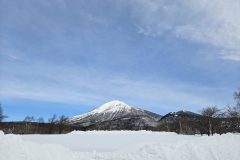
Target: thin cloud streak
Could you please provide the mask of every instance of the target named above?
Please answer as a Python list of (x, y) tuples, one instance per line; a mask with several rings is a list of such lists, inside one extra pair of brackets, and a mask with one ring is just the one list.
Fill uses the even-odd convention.
[[(20, 98), (37, 100), (55, 102), (62, 102), (68, 104), (85, 104), (87, 103), (98, 104), (114, 99), (121, 99), (129, 101), (131, 103), (150, 105), (156, 106), (161, 105), (162, 109), (166, 109), (170, 106), (173, 106), (177, 104), (183, 106), (198, 106), (215, 104), (214, 96), (209, 97), (204, 95), (206, 91), (209, 94), (220, 90), (215, 88), (207, 88), (203, 89), (202, 86), (196, 87), (176, 83), (172, 84), (166, 81), (157, 81), (153, 79), (149, 79), (143, 78), (139, 80), (130, 79), (125, 76), (119, 76), (115, 74), (109, 75), (107, 76), (98, 70), (90, 70), (86, 68), (81, 68), (74, 66), (54, 65), (45, 63), (33, 62), (30, 69), (27, 65), (20, 65), (16, 67), (22, 72), (19, 75), (18, 70), (2, 70), (1, 73), (7, 76), (10, 72), (12, 76), (6, 78), (0, 78), (1, 89), (0, 96), (3, 98)], [(217, 104), (224, 104), (220, 99)]]

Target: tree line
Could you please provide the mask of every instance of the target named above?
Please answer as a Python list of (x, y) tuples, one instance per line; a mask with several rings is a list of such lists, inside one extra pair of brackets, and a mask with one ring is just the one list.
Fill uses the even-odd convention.
[(0, 130), (3, 130), (5, 134), (6, 133), (23, 134), (59, 134), (66, 133), (70, 132), (74, 130), (84, 130), (84, 128), (79, 126), (71, 126), (67, 124), (68, 117), (67, 117), (64, 115), (59, 116), (59, 117), (55, 114), (51, 117), (49, 118), (47, 122), (45, 122), (44, 118), (41, 117), (37, 118), (33, 117), (35, 116), (26, 116), (22, 121), (16, 122), (3, 122), (4, 119), (8, 117), (3, 115), (3, 110), (0, 104)]
[(236, 132), (240, 133), (240, 89), (238, 89), (234, 94), (235, 105), (231, 106), (227, 106), (223, 108), (221, 108), (217, 106), (209, 106), (205, 107), (200, 110), (199, 115), (192, 116), (184, 113), (179, 113), (176, 117), (176, 115), (165, 117), (164, 116), (162, 122), (157, 128), (157, 130), (166, 131), (176, 132), (182, 134), (204, 134), (211, 135), (216, 134), (214, 133), (221, 134), (231, 132)]
[(63, 134), (68, 133), (72, 131), (77, 130), (85, 131), (85, 128), (80, 126), (62, 125), (58, 123), (46, 123), (30, 122), (26, 122), (20, 121), (22, 122), (0, 122), (0, 130), (1, 130), (6, 134)]

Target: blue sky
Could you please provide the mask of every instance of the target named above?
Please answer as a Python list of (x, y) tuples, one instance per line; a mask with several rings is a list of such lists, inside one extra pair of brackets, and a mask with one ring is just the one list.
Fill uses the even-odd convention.
[(9, 116), (9, 120), (21, 120), (27, 115), (47, 118), (54, 114), (71, 116), (88, 111), (108, 101), (116, 99), (161, 114), (182, 109), (198, 111), (204, 106), (213, 105), (218, 105), (222, 107), (229, 104), (233, 104), (233, 92), (240, 87), (240, 18), (240, 0), (234, 0), (201, 0), (175, 0), (171, 1), (165, 0), (106, 0), (102, 1), (94, 0), (24, 0), (20, 1), (14, 0), (0, 0), (0, 100), (5, 112)]

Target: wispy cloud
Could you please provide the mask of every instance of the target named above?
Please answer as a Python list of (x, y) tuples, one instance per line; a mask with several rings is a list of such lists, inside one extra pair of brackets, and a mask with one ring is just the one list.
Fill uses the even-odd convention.
[(154, 1), (144, 0), (132, 0), (133, 12), (133, 17), (137, 19), (138, 23), (139, 32), (144, 34), (156, 36), (166, 32), (174, 34), (177, 37), (185, 39), (191, 41), (208, 45), (211, 45), (219, 49), (232, 50), (238, 50), (234, 54), (231, 52), (226, 52), (223, 56), (224, 59), (228, 59), (232, 60), (239, 61), (240, 51), (240, 9), (240, 1), (236, 0), (231, 0), (227, 1), (223, 0), (210, 0), (212, 1), (205, 0), (201, 1), (197, 0), (188, 1), (190, 0), (177, 1), (159, 0)]
[[(216, 99), (220, 97), (219, 93), (215, 98), (213, 94), (225, 89), (209, 88), (205, 88), (193, 86), (176, 82), (174, 83), (163, 80), (161, 81), (144, 77), (138, 80), (129, 78), (125, 75), (119, 76), (116, 72), (109, 75), (98, 69), (82, 68), (78, 66), (71, 66), (55, 64), (51, 64), (44, 62), (39, 62), (39, 60), (27, 64), (21, 63), (10, 69), (4, 68), (0, 69), (2, 76), (0, 79), (1, 88), (0, 97), (5, 98), (20, 98), (54, 102), (60, 102), (68, 104), (88, 104), (90, 103), (96, 105), (114, 99), (118, 99), (125, 100), (130, 103), (147, 106), (149, 105), (159, 107), (163, 110), (166, 110), (172, 106), (178, 107), (183, 106), (196, 106), (201, 107), (202, 105), (223, 104), (224, 102)], [(210, 98), (208, 94), (212, 94)]]
[(21, 55), (16, 49), (10, 48), (5, 48), (0, 45), (0, 55), (8, 58), (9, 59), (13, 60), (17, 60), (21, 59)]
[(240, 50), (223, 50), (221, 51), (220, 52), (221, 58), (228, 60), (236, 61), (240, 61)]

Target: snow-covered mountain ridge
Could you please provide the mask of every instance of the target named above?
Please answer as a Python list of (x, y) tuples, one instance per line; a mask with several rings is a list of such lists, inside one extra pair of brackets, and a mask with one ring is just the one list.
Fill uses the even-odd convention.
[(75, 116), (70, 119), (70, 121), (77, 121), (85, 118), (89, 116), (92, 116), (97, 114), (101, 114), (112, 113), (112, 114), (118, 112), (131, 112), (131, 110), (141, 110), (135, 107), (130, 106), (123, 102), (116, 100), (115, 100), (113, 101), (108, 102), (93, 110), (84, 114)]
[(125, 129), (127, 126), (130, 127), (138, 129), (139, 127), (143, 129), (146, 127), (152, 126), (156, 126), (161, 117), (160, 115), (151, 112), (135, 107), (129, 105), (123, 102), (116, 100), (115, 100), (104, 104), (97, 108), (87, 113), (80, 115), (75, 116), (69, 119), (69, 123), (74, 125), (89, 126), (94, 126), (101, 129), (104, 128), (118, 129), (120, 128)]

